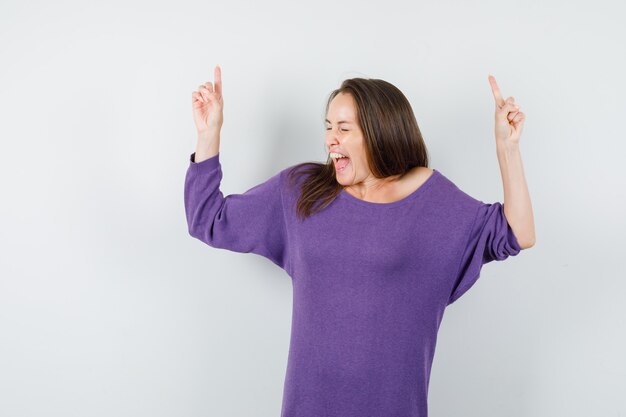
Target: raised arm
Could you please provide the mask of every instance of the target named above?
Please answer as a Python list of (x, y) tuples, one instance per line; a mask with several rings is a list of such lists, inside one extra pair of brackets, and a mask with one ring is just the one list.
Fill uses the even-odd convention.
[(223, 107), (221, 69), (216, 65), (215, 72), (215, 89), (211, 82), (200, 85), (198, 91), (192, 92), (192, 109), (198, 135), (196, 150), (191, 156), (185, 179), (184, 192), (184, 201), (189, 233), (194, 237), (213, 247), (244, 253), (250, 252), (266, 257), (283, 269), (287, 269), (287, 237), (282, 198), (282, 189), (284, 170), (276, 174), (266, 181), (248, 190), (244, 193), (224, 196), (220, 188), (223, 175), (221, 167), (219, 150), (220, 132), (223, 121)]
[(524, 173), (519, 144), (525, 118), (525, 114), (520, 109), (512, 96), (504, 100), (494, 77), (490, 75), (489, 80), (495, 101), (495, 130), (497, 155), (503, 183), (504, 197), (504, 207), (508, 221), (518, 239), (520, 247), (525, 250), (535, 244), (535, 232), (534, 219), (530, 196)]
[(495, 121), (496, 151), (498, 158), (504, 191), (504, 204), (506, 216), (518, 239), (522, 249), (531, 248), (535, 243), (535, 227), (533, 212), (523, 167), (519, 144), (526, 117), (512, 96), (504, 100), (494, 76), (489, 74), (489, 82), (496, 106)]

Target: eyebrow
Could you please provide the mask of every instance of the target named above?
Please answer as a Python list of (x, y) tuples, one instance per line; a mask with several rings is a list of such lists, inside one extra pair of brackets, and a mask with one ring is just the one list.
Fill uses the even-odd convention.
[[(342, 120), (337, 122), (339, 123), (337, 124), (346, 123), (352, 123), (351, 121)], [(325, 122), (332, 123), (327, 119), (325, 119)]]

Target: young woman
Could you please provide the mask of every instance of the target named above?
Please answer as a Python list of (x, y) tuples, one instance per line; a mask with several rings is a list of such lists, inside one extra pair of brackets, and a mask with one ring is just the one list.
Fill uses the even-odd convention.
[(504, 202), (485, 203), (466, 194), (437, 169), (428, 168), (427, 151), (410, 104), (400, 90), (384, 80), (357, 78), (345, 80), (329, 97), (326, 108), (327, 163), (307, 162), (284, 168), (268, 180), (241, 194), (223, 195), (220, 189), (222, 170), (218, 155), (223, 108), (221, 68), (215, 67), (215, 85), (208, 81), (192, 94), (193, 114), (198, 133), (197, 149), (191, 156), (185, 180), (184, 199), (190, 235), (213, 247), (264, 256), (288, 272), (293, 284), (292, 330), (281, 417), (376, 416), (426, 417), (428, 385), (438, 330), (445, 308), (470, 289), (479, 276), (482, 265), (495, 260), (500, 261), (534, 245), (535, 235), (532, 209), (518, 145), (525, 117), (511, 96), (504, 101), (494, 78), (489, 77), (495, 100), (495, 139), (504, 188)]

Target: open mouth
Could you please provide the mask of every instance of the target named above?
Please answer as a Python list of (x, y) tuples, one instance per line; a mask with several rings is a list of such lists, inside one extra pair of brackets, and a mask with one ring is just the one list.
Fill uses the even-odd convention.
[(331, 151), (330, 155), (333, 159), (335, 168), (337, 172), (343, 172), (350, 163), (350, 158), (344, 155), (338, 153), (332, 152)]
[(350, 162), (349, 158), (345, 157), (337, 160), (335, 160), (335, 167), (338, 172), (340, 172), (344, 171), (349, 164)]

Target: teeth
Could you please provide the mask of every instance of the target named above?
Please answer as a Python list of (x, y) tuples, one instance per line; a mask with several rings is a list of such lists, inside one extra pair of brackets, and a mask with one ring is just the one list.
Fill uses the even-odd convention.
[(331, 151), (329, 155), (332, 156), (330, 157), (336, 160), (341, 158), (345, 158), (347, 156), (338, 153), (332, 152)]

